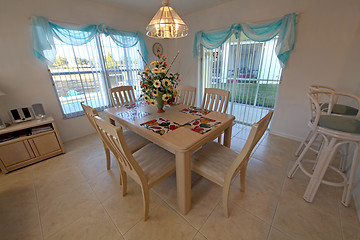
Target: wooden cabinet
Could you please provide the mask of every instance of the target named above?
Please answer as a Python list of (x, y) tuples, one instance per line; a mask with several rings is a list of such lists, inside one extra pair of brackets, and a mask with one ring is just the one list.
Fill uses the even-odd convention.
[(59, 154), (64, 153), (64, 148), (55, 125), (53, 118), (49, 117), (45, 120), (36, 120), (12, 125), (7, 128), (0, 130), (0, 169), (5, 173), (45, 159)]

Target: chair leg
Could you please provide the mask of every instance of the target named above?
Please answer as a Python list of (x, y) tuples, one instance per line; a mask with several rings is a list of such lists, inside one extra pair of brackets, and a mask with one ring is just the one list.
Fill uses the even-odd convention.
[(127, 193), (127, 177), (126, 172), (119, 168), (120, 180), (122, 182), (121, 186), (122, 184), (122, 194), (124, 197)]
[(104, 147), (106, 158), (107, 166), (107, 170), (110, 170), (111, 164), (110, 151), (106, 146), (104, 142), (103, 145), (104, 143)]
[(327, 146), (325, 146), (320, 154), (321, 155), (314, 171), (303, 196), (304, 200), (308, 202), (312, 202), (322, 181), (326, 171), (336, 151), (336, 138), (332, 138)]
[(227, 218), (229, 217), (229, 195), (230, 187), (230, 183), (226, 183), (223, 185), (222, 196), (223, 208), (226, 219)]
[(223, 143), (221, 143), (222, 141), (222, 133), (218, 138), (218, 143), (221, 144)]
[(287, 178), (293, 178), (293, 177), (298, 169), (301, 162), (307, 152), (315, 140), (318, 134), (315, 131), (314, 133), (309, 141), (306, 145), (305, 147), (296, 161), (293, 166), (290, 170), (287, 176), (289, 177)]
[(149, 188), (146, 186), (141, 186), (142, 190), (143, 199), (144, 213), (144, 221), (147, 221), (149, 214)]
[(247, 164), (246, 164), (241, 168), (240, 173), (240, 180), (241, 192), (245, 192), (245, 180), (246, 176)]
[(301, 153), (303, 149), (307, 142), (311, 139), (311, 134), (312, 136), (313, 132), (311, 129), (307, 134), (305, 138), (301, 143), (298, 148), (295, 154), (295, 156), (299, 157), (299, 156)]
[(359, 151), (359, 143), (356, 143), (355, 147), (354, 152), (350, 174), (347, 184), (345, 185), (342, 200), (342, 204), (348, 207), (351, 201), (351, 195), (353, 186), (353, 182), (355, 177), (358, 166), (359, 161), (358, 157)]

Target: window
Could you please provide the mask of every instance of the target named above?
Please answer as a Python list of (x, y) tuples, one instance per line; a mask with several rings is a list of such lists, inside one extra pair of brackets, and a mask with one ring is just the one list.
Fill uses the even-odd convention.
[(53, 66), (48, 66), (63, 114), (65, 118), (75, 117), (83, 114), (80, 102), (84, 101), (87, 104), (100, 110), (108, 108), (111, 104), (109, 89), (116, 86), (129, 85), (133, 85), (137, 98), (140, 94), (140, 79), (137, 73), (143, 69), (143, 63), (139, 53), (140, 49), (139, 43), (133, 47), (127, 48), (118, 46), (110, 37), (103, 34), (97, 34), (96, 37), (86, 44), (78, 46), (74, 45), (66, 44), (54, 38), (57, 55)]
[(258, 121), (267, 114), (268, 110), (274, 108), (276, 101), (282, 72), (282, 68), (275, 52), (275, 47), (278, 40), (277, 37), (265, 42), (256, 42), (251, 40), (242, 33), (238, 39), (234, 35), (218, 48), (212, 49), (202, 48), (201, 68), (202, 88), (220, 88), (230, 91), (230, 103), (228, 109), (228, 113), (235, 115), (237, 121), (246, 124), (251, 124)]

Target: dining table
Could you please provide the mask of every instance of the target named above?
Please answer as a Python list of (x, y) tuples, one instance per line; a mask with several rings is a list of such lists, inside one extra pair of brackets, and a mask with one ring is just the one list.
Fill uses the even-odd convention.
[(230, 147), (232, 127), (235, 117), (230, 114), (216, 112), (181, 104), (168, 105), (163, 109), (166, 111), (158, 114), (156, 106), (145, 104), (147, 103), (137, 103), (135, 104), (109, 108), (104, 110), (110, 122), (115, 125), (118, 123), (123, 127), (132, 131), (174, 154), (176, 163), (177, 202), (179, 210), (182, 214), (186, 214), (191, 208), (191, 154), (204, 145), (212, 141), (224, 133), (224, 146)]

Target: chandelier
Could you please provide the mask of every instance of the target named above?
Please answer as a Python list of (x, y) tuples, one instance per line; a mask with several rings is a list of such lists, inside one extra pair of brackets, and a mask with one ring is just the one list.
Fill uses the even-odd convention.
[(169, 0), (163, 0), (162, 3), (163, 5), (158, 11), (152, 19), (146, 29), (146, 35), (150, 37), (163, 39), (178, 38), (184, 37), (188, 35), (188, 27), (184, 22), (173, 9), (173, 8), (169, 6)]

